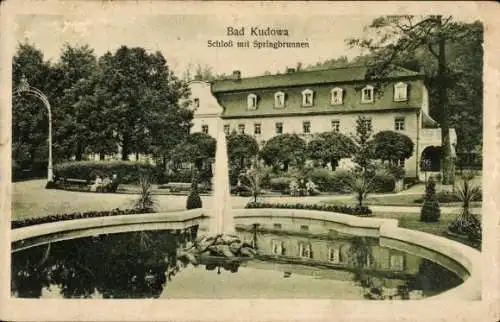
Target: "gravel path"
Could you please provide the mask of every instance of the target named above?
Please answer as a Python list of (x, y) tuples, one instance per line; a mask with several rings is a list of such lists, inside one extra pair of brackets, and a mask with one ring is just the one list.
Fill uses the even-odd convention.
[[(12, 184), (12, 218), (17, 219), (80, 211), (107, 210), (118, 208), (124, 209), (133, 207), (138, 195), (130, 194), (109, 194), (63, 191), (64, 190), (44, 190), (45, 180), (31, 180)], [(354, 203), (352, 195), (328, 195), (330, 196), (299, 197), (281, 196), (265, 197), (265, 202), (296, 203), (322, 203), (326, 201), (338, 200), (339, 202)], [(186, 196), (158, 195), (156, 199), (156, 208), (160, 212), (185, 210)], [(392, 212), (405, 213), (420, 213), (420, 207), (402, 206), (373, 206), (369, 207), (376, 213)], [(243, 208), (251, 198), (232, 196), (231, 201), (231, 208)], [(202, 196), (204, 208), (212, 208), (214, 199), (210, 196)], [(443, 213), (458, 213), (458, 207), (441, 207)], [(411, 193), (422, 194), (416, 186)], [(371, 196), (390, 196), (395, 194), (376, 195)], [(481, 209), (475, 209), (476, 214)]]

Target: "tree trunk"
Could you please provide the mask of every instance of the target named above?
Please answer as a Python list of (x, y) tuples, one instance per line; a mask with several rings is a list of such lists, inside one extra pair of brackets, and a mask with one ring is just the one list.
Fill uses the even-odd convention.
[(245, 158), (243, 157), (241, 157), (240, 160), (240, 169), (243, 169), (241, 170), (245, 169), (245, 165), (244, 162)]
[(129, 161), (130, 148), (129, 144), (130, 144), (128, 136), (124, 136), (122, 142), (122, 152), (121, 150), (122, 155), (121, 157), (122, 161)]
[(284, 161), (283, 171), (286, 172), (288, 171), (288, 161)]
[(83, 149), (82, 145), (78, 142), (77, 141), (76, 145), (75, 160), (77, 161), (81, 161), (83, 157)]
[[(438, 88), (438, 96), (439, 104), (438, 106), (441, 110), (440, 117), (440, 121), (442, 141), (441, 143), (442, 149), (442, 166), (443, 184), (453, 184), (454, 180), (454, 165), (451, 150), (449, 124), (447, 88), (448, 84), (448, 79), (446, 67), (446, 40), (444, 36), (440, 35), (438, 46), (439, 44), (438, 61), (438, 80), (437, 84)], [(440, 15), (439, 20), (440, 29), (442, 29), (441, 24), (441, 17)]]

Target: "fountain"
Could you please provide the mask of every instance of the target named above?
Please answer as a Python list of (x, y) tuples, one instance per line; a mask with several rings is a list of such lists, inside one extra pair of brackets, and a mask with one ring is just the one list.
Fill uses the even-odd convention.
[(218, 125), (218, 132), (215, 161), (215, 166), (213, 186), (214, 195), (213, 196), (213, 215), (210, 221), (209, 234), (234, 234), (234, 223), (231, 211), (230, 203), (229, 180), (228, 158), (226, 140), (226, 136), (222, 129), (222, 119), (219, 118)]
[(213, 207), (208, 225), (208, 230), (206, 235), (202, 235), (191, 245), (179, 254), (180, 258), (195, 265), (202, 263), (207, 267), (219, 264), (218, 266), (231, 267), (230, 271), (235, 272), (241, 261), (255, 257), (255, 250), (251, 245), (243, 242), (235, 235), (235, 227), (230, 202), (228, 158), (226, 140), (226, 136), (223, 130), (222, 118), (218, 118), (218, 129), (213, 186)]

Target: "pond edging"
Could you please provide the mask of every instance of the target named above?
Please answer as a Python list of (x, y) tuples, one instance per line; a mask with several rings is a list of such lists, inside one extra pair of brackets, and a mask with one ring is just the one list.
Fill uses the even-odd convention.
[[(248, 218), (290, 218), (320, 221), (326, 221), (351, 227), (355, 229), (369, 230), (374, 237), (380, 237), (381, 246), (387, 240), (394, 240), (427, 248), (452, 259), (462, 266), (468, 271), (470, 276), (459, 286), (443, 293), (427, 298), (427, 300), (447, 300), (451, 299), (474, 300), (481, 300), (481, 252), (460, 243), (441, 237), (418, 231), (398, 227), (398, 221), (394, 219), (370, 218), (321, 211), (290, 209), (233, 209), (233, 215), (236, 221)], [(91, 236), (97, 233), (104, 228), (115, 227), (119, 231), (130, 231), (131, 224), (137, 226), (150, 225), (153, 230), (159, 223), (185, 223), (191, 221), (201, 220), (211, 211), (203, 209), (194, 209), (180, 212), (164, 213), (152, 213), (136, 215), (113, 216), (98, 218), (89, 218), (42, 224), (15, 229), (11, 230), (11, 242), (14, 243), (34, 238), (54, 236), (61, 238), (60, 234), (84, 231)]]

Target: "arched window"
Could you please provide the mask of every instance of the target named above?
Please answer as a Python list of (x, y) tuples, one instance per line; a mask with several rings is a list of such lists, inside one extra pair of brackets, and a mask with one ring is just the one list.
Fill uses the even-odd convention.
[(370, 103), (374, 101), (374, 87), (370, 85), (368, 85), (362, 89), (362, 93), (361, 102), (364, 103)]
[(333, 88), (331, 91), (331, 104), (334, 105), (339, 105), (343, 104), (343, 89), (339, 88)]
[(247, 108), (250, 110), (255, 110), (257, 107), (257, 95), (253, 94), (249, 94), (247, 98)]
[(276, 92), (274, 96), (274, 107), (277, 108), (283, 108), (285, 105), (285, 94), (282, 92)]
[(313, 99), (314, 99), (313, 95), (313, 91), (309, 89), (305, 89), (307, 90), (302, 91), (302, 106), (304, 106), (308, 107), (313, 106)]
[(407, 89), (408, 85), (406, 83), (400, 82), (394, 85), (394, 101), (406, 101), (407, 99)]

